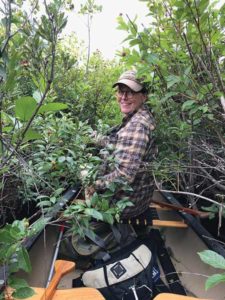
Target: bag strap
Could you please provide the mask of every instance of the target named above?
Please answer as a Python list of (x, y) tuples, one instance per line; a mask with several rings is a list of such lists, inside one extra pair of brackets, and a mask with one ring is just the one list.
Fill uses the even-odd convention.
[(106, 265), (103, 266), (104, 277), (108, 290), (110, 293), (112, 297), (112, 299), (121, 300), (114, 292), (112, 288), (109, 284), (108, 278)]
[[(140, 265), (142, 266), (144, 274), (144, 275), (145, 276), (147, 283), (149, 279), (147, 275), (147, 270), (146, 269), (141, 262), (135, 255), (133, 252), (131, 254)], [(152, 289), (148, 287), (151, 292), (151, 298), (153, 294), (153, 293)], [(151, 278), (152, 280), (152, 274), (150, 274)], [(153, 258), (154, 257), (150, 258), (153, 259)], [(134, 294), (134, 289), (133, 292)], [(135, 296), (136, 298), (136, 295)]]
[(117, 228), (113, 223), (110, 227), (112, 231), (116, 241), (120, 246), (121, 243), (122, 235), (118, 228)]
[(172, 292), (170, 290), (162, 280), (160, 277), (153, 285), (154, 293), (153, 291), (154, 297), (161, 293), (168, 293)]
[(154, 229), (154, 240), (157, 244), (157, 254), (161, 265), (163, 270), (170, 289), (172, 293), (183, 295), (186, 295), (186, 291), (182, 285), (176, 270), (170, 258), (170, 256), (167, 250), (164, 242), (159, 231), (159, 230)]
[(98, 246), (103, 249), (106, 249), (106, 244), (104, 240), (99, 236), (95, 233), (93, 235), (93, 232), (87, 228), (85, 228), (84, 231), (85, 236), (86, 236), (94, 243)]

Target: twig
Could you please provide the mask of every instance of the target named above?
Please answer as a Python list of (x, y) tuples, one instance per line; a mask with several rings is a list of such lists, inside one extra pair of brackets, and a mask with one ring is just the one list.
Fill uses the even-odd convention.
[(210, 175), (206, 170), (206, 169), (200, 167), (201, 171), (214, 183), (217, 187), (224, 191), (225, 191), (225, 186), (219, 183), (219, 181), (213, 178), (214, 177)]
[(185, 192), (172, 190), (156, 189), (156, 191), (163, 192), (178, 194), (180, 194), (192, 196), (203, 199), (218, 206), (223, 208), (224, 209), (225, 209), (225, 205), (221, 203), (219, 203), (216, 201), (204, 196), (189, 192)]

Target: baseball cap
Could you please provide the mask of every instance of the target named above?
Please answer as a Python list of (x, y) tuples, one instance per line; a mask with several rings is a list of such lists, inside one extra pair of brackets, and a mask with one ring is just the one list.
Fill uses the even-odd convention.
[(114, 85), (113, 83), (113, 87), (115, 87), (120, 84), (123, 84), (127, 86), (132, 90), (136, 92), (140, 92), (144, 87), (142, 83), (141, 84), (141, 80), (136, 77), (137, 76), (137, 72), (134, 70), (127, 70), (129, 71), (125, 71), (119, 78), (118, 80)]

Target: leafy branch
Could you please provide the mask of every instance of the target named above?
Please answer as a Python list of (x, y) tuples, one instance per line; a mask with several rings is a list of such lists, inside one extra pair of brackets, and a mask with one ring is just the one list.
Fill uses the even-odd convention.
[[(29, 255), (24, 245), (25, 240), (29, 237), (31, 237), (39, 233), (44, 227), (46, 225), (47, 219), (42, 218), (37, 221), (30, 226), (28, 222), (25, 218), (21, 221), (17, 220), (10, 224), (5, 225), (4, 228), (0, 229), (0, 267), (4, 270), (5, 278), (2, 279), (5, 281), (0, 284), (5, 288), (5, 292), (9, 294), (9, 286), (12, 290), (12, 297), (20, 299), (30, 297), (34, 295), (34, 291), (29, 286), (25, 280), (18, 277), (14, 274), (20, 270), (30, 273), (31, 271), (31, 265)], [(5, 300), (4, 293), (0, 293), (0, 299)]]
[(60, 32), (66, 24), (66, 20), (63, 13), (58, 14), (59, 6), (62, 5), (61, 1), (57, 1), (60, 3), (54, 3), (47, 5), (45, 1), (45, 8), (48, 18), (42, 15), (42, 25), (38, 28), (42, 35), (45, 39), (50, 42), (51, 51), (50, 70), (49, 74), (46, 79), (46, 86), (41, 96), (41, 98), (33, 113), (22, 132), (19, 139), (16, 144), (15, 148), (7, 158), (3, 161), (1, 165), (2, 167), (7, 164), (7, 163), (17, 151), (22, 143), (26, 134), (28, 131), (34, 119), (38, 113), (46, 98), (48, 93), (50, 90), (52, 83), (54, 79), (54, 71), (56, 55), (56, 47), (58, 39), (58, 36)]

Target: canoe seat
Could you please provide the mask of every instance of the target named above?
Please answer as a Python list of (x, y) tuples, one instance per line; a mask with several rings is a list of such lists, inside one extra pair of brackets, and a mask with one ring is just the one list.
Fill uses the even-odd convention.
[(208, 300), (210, 299), (197, 298), (186, 296), (176, 294), (168, 293), (162, 293), (158, 295), (153, 299), (156, 300), (197, 300), (195, 299), (204, 300)]
[(183, 220), (162, 220), (159, 218), (158, 211), (162, 209), (161, 208), (157, 206), (153, 205), (151, 205), (145, 212), (138, 216), (127, 220), (121, 220), (122, 223), (126, 223), (131, 224), (137, 226), (147, 226), (166, 227), (185, 228), (189, 227), (188, 226)]

